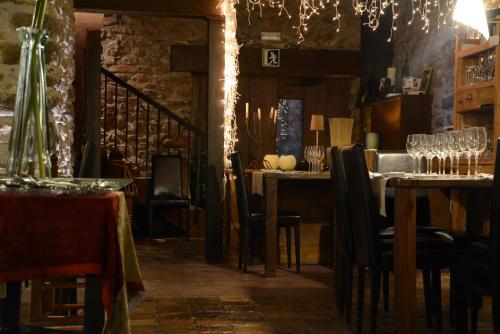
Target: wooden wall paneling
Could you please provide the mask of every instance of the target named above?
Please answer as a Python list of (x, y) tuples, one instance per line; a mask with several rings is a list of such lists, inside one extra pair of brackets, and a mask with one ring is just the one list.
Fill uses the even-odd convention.
[(351, 96), (351, 84), (350, 79), (334, 79), (330, 78), (326, 79), (327, 83), (327, 87), (328, 93), (327, 97), (328, 99), (328, 113), (329, 117), (351, 117), (351, 111), (349, 107)]
[[(250, 78), (249, 86), (250, 118), (254, 112), (256, 118), (257, 108), (261, 108), (264, 124), (268, 124), (270, 108), (273, 107), (277, 108), (277, 102), (278, 98), (277, 91), (277, 79), (271, 78)], [(274, 154), (276, 151), (276, 143), (275, 138), (263, 143), (262, 150), (262, 155), (269, 154)], [(259, 150), (258, 145), (254, 142), (250, 142), (249, 158), (251, 160), (259, 158)], [(263, 137), (269, 137), (269, 133), (263, 133)]]
[(249, 100), (250, 79), (247, 77), (242, 77), (240, 76), (238, 80), (238, 89), (239, 97), (238, 102), (236, 106), (237, 130), (238, 141), (236, 145), (236, 150), (240, 151), (243, 164), (244, 167), (248, 167), (249, 163), (249, 153), (251, 142), (247, 134), (245, 119), (245, 105)]
[[(324, 80), (315, 85), (305, 86), (304, 89), (304, 100), (303, 123), (303, 147), (316, 144), (316, 131), (311, 131), (310, 128), (311, 116), (314, 114), (323, 114), (325, 119), (325, 130), (327, 129), (326, 121), (328, 117), (327, 112), (327, 103), (328, 97), (327, 86)], [(326, 138), (325, 131), (321, 131), (319, 133), (319, 144), (325, 146), (326, 142)]]
[(301, 79), (292, 79), (282, 78), (278, 80), (278, 99), (299, 99), (304, 100), (304, 87)]
[(318, 50), (296, 49), (292, 48), (280, 50), (280, 67), (262, 67), (261, 48), (246, 47), (242, 47), (239, 54), (240, 64), (240, 73), (243, 75), (264, 77), (305, 78), (318, 78), (325, 77), (330, 75), (355, 77), (361, 75), (361, 50)]
[[(261, 61), (262, 61), (261, 48), (249, 47), (241, 47), (239, 56), (240, 72), (242, 76), (256, 77), (295, 78), (321, 78), (329, 76), (358, 77), (361, 73), (361, 52), (358, 50), (317, 50), (295, 49), (291, 48), (287, 49), (281, 49), (281, 62), (280, 67), (263, 67)], [(171, 51), (171, 63), (173, 71), (200, 72), (206, 72), (208, 69), (208, 64), (201, 59), (207, 55), (206, 46), (189, 46), (173, 45)]]

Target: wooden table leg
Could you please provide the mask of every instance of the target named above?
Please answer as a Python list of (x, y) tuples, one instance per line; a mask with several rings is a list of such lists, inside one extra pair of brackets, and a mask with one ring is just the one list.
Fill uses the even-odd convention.
[(395, 207), (395, 233), (394, 256), (395, 292), (395, 298), (396, 322), (397, 332), (407, 334), (415, 333), (416, 315), (416, 190), (407, 188), (396, 188)]
[(4, 330), (7, 331), (15, 331), (19, 328), (20, 324), (21, 302), (21, 291), (22, 289), (21, 282), (11, 282), (6, 284), (7, 291), (6, 298), (0, 301), (0, 331)]
[(278, 181), (276, 177), (268, 176), (264, 177), (265, 183), (266, 209), (266, 237), (265, 260), (265, 277), (276, 277), (277, 245), (277, 195)]
[(90, 334), (101, 333), (104, 326), (104, 307), (102, 301), (102, 292), (101, 282), (99, 278), (90, 274), (85, 277), (85, 301), (84, 324), (84, 334)]

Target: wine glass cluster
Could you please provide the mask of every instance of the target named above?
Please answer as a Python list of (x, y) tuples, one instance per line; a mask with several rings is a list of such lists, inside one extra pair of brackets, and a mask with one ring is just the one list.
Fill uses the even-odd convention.
[(309, 165), (309, 172), (316, 173), (317, 173), (321, 172), (322, 168), (322, 162), (324, 158), (325, 154), (325, 151), (323, 146), (306, 146), (304, 150), (304, 157), (308, 163)]
[(468, 165), (467, 176), (471, 176), (471, 159), (474, 158), (475, 164), (474, 175), (478, 176), (478, 164), (479, 156), (486, 150), (488, 143), (488, 139), (487, 132), (485, 127), (471, 127), (461, 130), (444, 132), (433, 134), (412, 134), (407, 137), (406, 147), (408, 154), (413, 158), (413, 173), (422, 173), (420, 163), (422, 158), (425, 158), (427, 164), (426, 173), (431, 175), (433, 168), (433, 163), (434, 159), (438, 159), (438, 168), (437, 173), (444, 175), (445, 171), (446, 160), (450, 159), (450, 169), (449, 173), (459, 175), (459, 162), (460, 158), (465, 157)]

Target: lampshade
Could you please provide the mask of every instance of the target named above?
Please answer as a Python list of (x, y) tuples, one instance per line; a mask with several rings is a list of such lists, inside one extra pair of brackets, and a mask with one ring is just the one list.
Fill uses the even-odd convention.
[(484, 5), (483, 0), (457, 0), (454, 11), (453, 16), (453, 20), (470, 27), (478, 31), (487, 39), (489, 38), (489, 32), (486, 15), (485, 9)]
[(311, 120), (310, 130), (313, 131), (323, 131), (324, 129), (324, 116), (322, 115), (312, 115)]

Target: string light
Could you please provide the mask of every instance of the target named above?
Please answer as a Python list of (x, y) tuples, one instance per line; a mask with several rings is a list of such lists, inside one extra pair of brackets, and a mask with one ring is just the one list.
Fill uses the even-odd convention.
[(224, 29), (224, 45), (225, 53), (224, 58), (225, 62), (224, 71), (224, 98), (223, 102), (224, 106), (224, 118), (223, 122), (224, 140), (224, 162), (226, 168), (230, 168), (231, 164), (228, 157), (234, 151), (237, 140), (237, 125), (236, 121), (235, 108), (238, 98), (237, 86), (238, 82), (237, 78), (239, 73), (239, 65), (238, 61), (239, 47), (236, 37), (236, 30), (237, 24), (235, 4), (236, 0), (220, 0), (219, 7), (225, 20)]
[[(308, 22), (313, 16), (317, 15), (331, 4), (334, 9), (334, 15), (332, 21), (337, 27), (336, 31), (339, 32), (341, 25), (341, 15), (339, 11), (340, 0), (294, 0), (298, 2), (298, 10), (296, 15), (292, 15), (290, 11), (286, 6), (285, 0), (235, 0), (236, 3), (245, 1), (249, 25), (252, 11), (259, 10), (259, 17), (262, 17), (264, 8), (278, 9), (278, 17), (285, 13), (289, 19), (294, 19), (298, 22), (292, 26), (298, 37), (298, 43), (304, 42), (308, 28)], [(393, 34), (397, 29), (397, 22), (399, 15), (398, 10), (399, 4), (398, 0), (351, 0), (355, 15), (362, 16), (366, 16), (366, 21), (362, 23), (374, 31), (378, 29), (382, 17), (388, 10), (392, 10), (391, 26), (388, 41), (392, 40)], [(436, 25), (438, 29), (442, 26), (451, 21), (449, 17), (454, 5), (455, 0), (408, 0), (411, 4), (411, 19), (407, 22), (410, 26), (418, 16), (422, 25), (422, 30), (428, 33), (431, 27), (431, 18), (436, 17)]]

